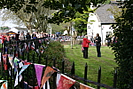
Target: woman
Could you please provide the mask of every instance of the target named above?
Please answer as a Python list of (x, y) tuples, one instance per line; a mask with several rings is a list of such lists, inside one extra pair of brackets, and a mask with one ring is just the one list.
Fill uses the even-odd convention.
[(95, 38), (97, 52), (97, 57), (101, 57), (101, 51), (100, 53), (101, 43), (101, 38), (97, 32), (96, 36), (96, 40)]
[(83, 57), (87, 59), (88, 57), (88, 53), (89, 43), (90, 43), (92, 42), (87, 39), (88, 36), (86, 35), (84, 39), (83, 37), (83, 41), (82, 46), (84, 50), (83, 51)]

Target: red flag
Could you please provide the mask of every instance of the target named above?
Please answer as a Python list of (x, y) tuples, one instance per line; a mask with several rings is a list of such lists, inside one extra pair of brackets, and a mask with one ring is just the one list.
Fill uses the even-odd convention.
[(3, 57), (4, 70), (7, 70), (7, 54), (2, 55)]
[(47, 67), (45, 71), (44, 75), (41, 82), (41, 89), (46, 82), (51, 76), (54, 72), (56, 72), (54, 69), (48, 66)]
[(57, 84), (57, 89), (69, 89), (76, 81), (71, 78), (66, 76), (62, 74), (61, 75), (58, 85)]
[(24, 65), (29, 65), (33, 63), (28, 62), (24, 62)]
[(83, 84), (81, 82), (80, 85), (80, 89), (95, 89), (91, 87)]

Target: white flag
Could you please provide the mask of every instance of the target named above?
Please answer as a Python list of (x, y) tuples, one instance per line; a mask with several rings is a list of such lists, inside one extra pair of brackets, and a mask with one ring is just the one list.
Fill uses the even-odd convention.
[(50, 89), (50, 87), (49, 80), (46, 80), (48, 81), (43, 85), (43, 89), (45, 89), (45, 84), (47, 83), (47, 88), (46, 89)]
[(18, 71), (17, 70), (17, 75), (16, 75), (14, 87), (18, 85), (18, 78), (19, 76), (19, 81), (20, 83), (22, 79), (22, 75), (18, 75)]

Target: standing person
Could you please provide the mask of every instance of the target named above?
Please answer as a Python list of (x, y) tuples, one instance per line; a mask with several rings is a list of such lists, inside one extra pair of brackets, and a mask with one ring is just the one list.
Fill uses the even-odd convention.
[(20, 32), (18, 30), (18, 32), (15, 36), (15, 40), (18, 41), (19, 39)]
[(24, 40), (25, 38), (25, 37), (23, 30), (19, 36), (19, 40)]
[(101, 38), (97, 32), (96, 36), (96, 40), (95, 38), (97, 52), (97, 57), (101, 57), (101, 51), (100, 53), (101, 43)]
[(31, 39), (31, 36), (29, 32), (27, 32), (26, 37), (26, 39)]
[(83, 57), (87, 59), (88, 57), (88, 53), (89, 43), (91, 43), (91, 41), (86, 38), (89, 36), (86, 35), (84, 39), (83, 37), (83, 44), (82, 42), (83, 52)]

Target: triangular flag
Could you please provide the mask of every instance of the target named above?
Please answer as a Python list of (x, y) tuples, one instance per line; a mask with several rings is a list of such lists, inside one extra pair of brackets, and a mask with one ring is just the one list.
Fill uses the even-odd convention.
[(19, 77), (19, 81), (20, 83), (22, 79), (22, 75), (19, 76), (18, 73), (18, 70), (16, 76), (15, 80), (14, 87), (18, 85), (18, 77)]
[(5, 81), (7, 80), (0, 80), (0, 83)]
[(8, 56), (10, 65), (13, 67), (11, 68), (14, 68), (13, 57), (14, 56), (9, 54)]
[(23, 62), (20, 62), (19, 64), (19, 68), (23, 67)]
[(58, 86), (61, 75), (60, 73), (57, 73), (56, 82), (56, 86)]
[(19, 64), (20, 60), (19, 59), (15, 57), (13, 63), (14, 61), (14, 66), (17, 66)]
[(7, 81), (2, 84), (1, 89), (8, 89), (8, 85)]
[(34, 86), (34, 87), (30, 85), (26, 82), (24, 80), (24, 89), (40, 89), (39, 86)]
[(35, 45), (31, 45), (31, 49), (35, 50), (33, 49), (35, 49)]
[(75, 82), (75, 80), (71, 79), (73, 78), (68, 77), (65, 75), (61, 74), (61, 76), (57, 86), (57, 89), (69, 89)]
[(25, 60), (24, 63), (24, 65), (28, 65), (33, 63), (27, 62), (27, 60)]
[(19, 59), (15, 57), (13, 61), (14, 63), (14, 74), (16, 74), (18, 66), (18, 65), (20, 61)]
[(80, 83), (80, 89), (96, 89), (94, 88), (93, 88), (84, 84)]
[(34, 64), (36, 73), (37, 83), (38, 81), (38, 85), (40, 88), (42, 74), (43, 68), (44, 67), (46, 66), (44, 65), (42, 65)]
[(54, 69), (48, 66), (47, 67), (44, 74), (43, 78), (41, 82), (41, 89), (46, 82), (51, 76), (54, 72), (56, 72)]
[(1, 62), (1, 57), (2, 53), (0, 51), (0, 64)]
[(30, 88), (27, 82), (24, 82), (24, 89), (30, 89)]
[(43, 89), (45, 89), (45, 84), (47, 83), (47, 88), (46, 89), (50, 89), (50, 86), (49, 81), (48, 79), (44, 85), (43, 84)]
[(23, 66), (18, 75), (20, 75), (24, 70), (28, 68), (29, 65), (23, 65)]
[(7, 54), (2, 55), (3, 57), (4, 70), (7, 70)]

